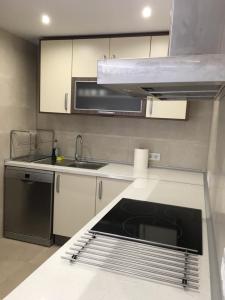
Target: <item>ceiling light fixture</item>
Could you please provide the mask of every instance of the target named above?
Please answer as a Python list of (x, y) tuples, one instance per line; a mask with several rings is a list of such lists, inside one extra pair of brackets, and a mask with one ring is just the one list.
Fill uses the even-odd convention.
[(152, 12), (152, 11), (151, 7), (147, 6), (143, 8), (142, 13), (143, 18), (149, 18), (151, 16)]
[(49, 25), (50, 23), (50, 18), (47, 14), (43, 14), (41, 17), (41, 20), (44, 25)]

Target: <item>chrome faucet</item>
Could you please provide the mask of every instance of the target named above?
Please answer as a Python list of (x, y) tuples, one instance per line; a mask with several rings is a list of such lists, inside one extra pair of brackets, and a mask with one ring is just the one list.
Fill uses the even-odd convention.
[[(83, 139), (81, 135), (77, 135), (76, 137), (75, 146), (75, 160), (77, 161), (81, 160), (83, 152)], [(78, 154), (78, 141), (80, 141), (80, 154)]]

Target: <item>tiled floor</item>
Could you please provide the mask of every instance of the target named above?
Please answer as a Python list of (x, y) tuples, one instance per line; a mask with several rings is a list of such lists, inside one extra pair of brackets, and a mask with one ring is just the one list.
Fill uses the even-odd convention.
[(19, 284), (38, 267), (59, 248), (57, 246), (47, 247), (21, 242), (4, 238), (0, 238), (0, 299), (2, 299), (12, 290)]

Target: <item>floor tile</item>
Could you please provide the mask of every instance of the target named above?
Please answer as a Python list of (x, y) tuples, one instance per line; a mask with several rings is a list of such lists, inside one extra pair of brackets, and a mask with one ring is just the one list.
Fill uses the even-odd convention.
[(27, 277), (36, 269), (56, 251), (60, 248), (54, 245), (50, 247), (46, 247), (18, 241), (4, 238), (0, 238), (0, 299), (2, 299), (15, 288)]

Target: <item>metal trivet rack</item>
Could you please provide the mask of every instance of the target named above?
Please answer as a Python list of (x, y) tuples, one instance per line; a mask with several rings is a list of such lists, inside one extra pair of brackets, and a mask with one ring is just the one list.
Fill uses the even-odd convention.
[(199, 287), (198, 259), (198, 255), (190, 253), (189, 249), (183, 251), (155, 246), (148, 242), (144, 243), (137, 242), (132, 239), (126, 238), (120, 238), (109, 235), (103, 235), (92, 231), (88, 231), (70, 248), (62, 258), (68, 260), (72, 263), (80, 263), (89, 265), (120, 274), (137, 277), (141, 279), (154, 281), (175, 286), (186, 289), (198, 291)]

